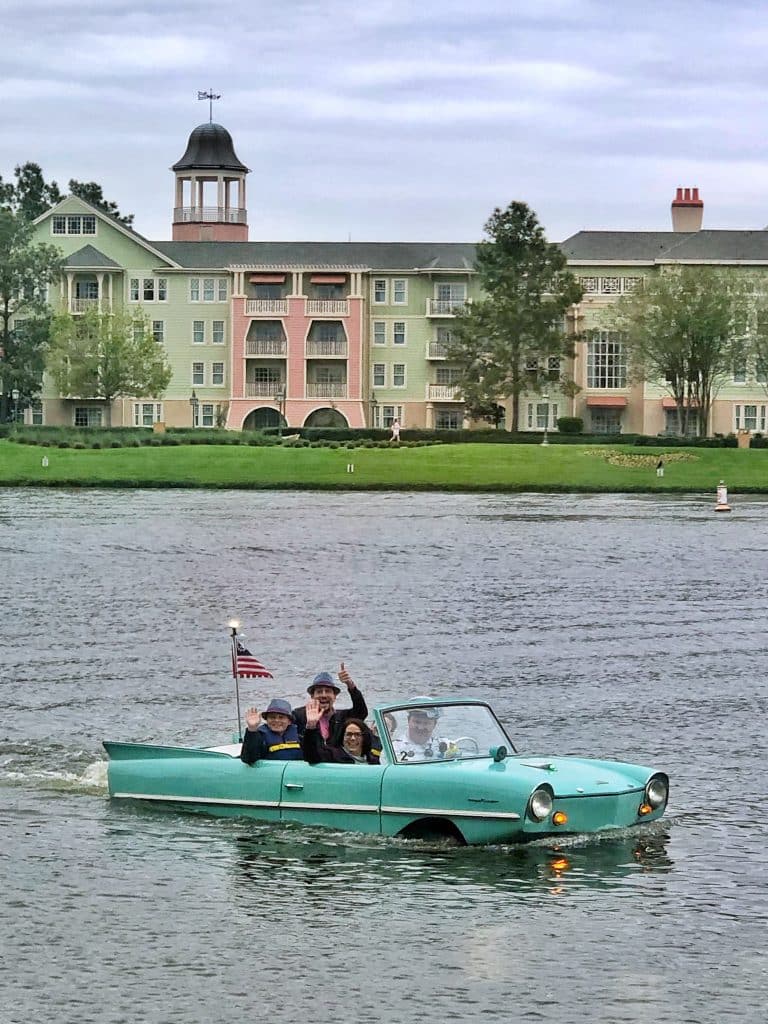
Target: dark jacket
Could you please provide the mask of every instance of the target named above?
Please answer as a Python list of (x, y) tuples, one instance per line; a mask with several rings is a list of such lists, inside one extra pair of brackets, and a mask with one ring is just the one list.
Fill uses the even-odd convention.
[[(329, 721), (330, 730), (328, 744), (341, 747), (344, 725), (347, 719), (354, 718), (365, 720), (368, 714), (368, 709), (364, 697), (356, 687), (349, 692), (352, 703), (352, 709), (336, 710), (331, 714)], [(293, 709), (293, 714), (300, 738), (303, 736), (306, 725), (306, 707), (298, 707)]]
[[(323, 743), (322, 736), (318, 728), (306, 728), (302, 738), (302, 749), (305, 760), (310, 764), (325, 763), (337, 763), (352, 764), (357, 763), (342, 747)], [(368, 764), (379, 764), (379, 757), (371, 751), (371, 739), (370, 734), (364, 736), (362, 752)]]
[(240, 757), (243, 762), (250, 765), (261, 759), (278, 760), (303, 760), (298, 732), (295, 724), (291, 724), (283, 734), (273, 732), (264, 722), (255, 730), (247, 729), (243, 740)]

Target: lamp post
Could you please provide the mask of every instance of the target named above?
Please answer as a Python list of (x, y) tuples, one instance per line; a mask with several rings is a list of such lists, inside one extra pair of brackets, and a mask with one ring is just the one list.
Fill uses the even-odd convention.
[(192, 422), (192, 427), (195, 428), (197, 424), (198, 420), (199, 400), (194, 390), (193, 389), (189, 402), (191, 408)]
[(14, 388), (11, 392), (11, 396), (13, 401), (13, 420), (15, 426), (18, 422), (18, 403), (20, 395), (18, 388)]
[(545, 446), (549, 445), (548, 436), (549, 406), (549, 395), (545, 393), (540, 396), (545, 404), (545, 418), (543, 439), (540, 445)]
[(378, 403), (374, 392), (372, 390), (370, 397), (369, 403), (370, 407), (370, 426), (371, 428), (375, 427), (375, 414), (378, 407)]
[(280, 382), (273, 398), (278, 406), (279, 416), (279, 422), (278, 427), (282, 428), (285, 421), (284, 411), (287, 391), (285, 382)]

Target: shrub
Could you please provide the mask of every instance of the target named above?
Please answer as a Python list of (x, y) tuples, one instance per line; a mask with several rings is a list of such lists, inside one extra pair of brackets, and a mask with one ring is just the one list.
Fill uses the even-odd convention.
[(562, 434), (570, 435), (581, 434), (583, 431), (583, 419), (579, 417), (562, 416), (557, 419), (557, 429)]
[(102, 445), (100, 441), (96, 440), (91, 442), (90, 447), (93, 449), (101, 449)]
[(86, 448), (86, 444), (81, 441), (76, 441), (72, 443), (72, 449), (83, 450)]
[(119, 449), (124, 447), (122, 441), (116, 440), (112, 440), (109, 444), (110, 449)]
[(70, 448), (70, 442), (65, 440), (64, 440), (57, 442), (57, 447), (61, 449), (66, 449)]

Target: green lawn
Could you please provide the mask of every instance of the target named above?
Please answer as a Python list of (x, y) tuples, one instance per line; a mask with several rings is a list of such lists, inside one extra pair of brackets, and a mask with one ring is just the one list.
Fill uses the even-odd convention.
[[(722, 478), (732, 492), (768, 493), (768, 450), (639, 448), (565, 445), (451, 444), (417, 448), (363, 449), (299, 448), (203, 445), (90, 450), (60, 449), (21, 445), (4, 440), (0, 442), (0, 486), (42, 485), (75, 486), (285, 488), (455, 490), (629, 492), (713, 492)], [(665, 477), (657, 479), (655, 466), (660, 452), (665, 456)], [(347, 473), (347, 463), (354, 463), (354, 473)], [(40, 464), (45, 456), (49, 466)]]

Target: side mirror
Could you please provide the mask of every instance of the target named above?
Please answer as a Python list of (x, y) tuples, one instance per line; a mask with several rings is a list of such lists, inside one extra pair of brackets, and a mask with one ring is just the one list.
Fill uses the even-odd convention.
[(508, 751), (505, 745), (501, 745), (496, 747), (492, 747), (489, 753), (495, 763), (501, 763), (508, 755)]

